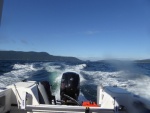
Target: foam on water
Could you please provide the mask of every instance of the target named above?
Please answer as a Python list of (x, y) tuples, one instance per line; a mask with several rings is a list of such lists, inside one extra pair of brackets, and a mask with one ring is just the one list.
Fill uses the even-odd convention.
[[(135, 94), (140, 95), (142, 97), (149, 99), (150, 97), (150, 91), (149, 93), (150, 86), (149, 81), (150, 83), (150, 77), (145, 75), (136, 75), (136, 77), (134, 77), (134, 78), (129, 75), (132, 74), (126, 71), (109, 72), (93, 71), (82, 71), (83, 75), (87, 76), (88, 79), (87, 80), (88, 84), (100, 85), (101, 84), (105, 86), (105, 85), (108, 86), (106, 85), (113, 86), (117, 86), (125, 89), (129, 91), (134, 93)], [(88, 81), (93, 81), (91, 82)]]
[(0, 76), (0, 87), (5, 87), (9, 85), (20, 81), (25, 79), (29, 77), (34, 73), (39, 70), (41, 69), (39, 68), (34, 68), (34, 63), (30, 63), (32, 64), (14, 64), (13, 66), (13, 70), (9, 72), (5, 73), (4, 74)]
[(133, 87), (128, 87), (128, 90), (135, 93), (136, 94), (141, 96), (149, 100), (150, 100), (150, 91), (149, 93), (150, 87), (150, 83), (149, 85), (150, 81), (150, 77), (146, 76), (143, 75), (142, 77), (138, 78), (133, 81), (135, 84)]
[(53, 63), (49, 62), (47, 63), (43, 63), (43, 67), (44, 67), (46, 71), (51, 72), (60, 72), (62, 70), (60, 68), (62, 67), (59, 65), (54, 65)]
[(80, 80), (81, 84), (84, 80), (85, 82), (85, 80), (81, 72), (82, 72), (82, 71), (86, 66), (86, 64), (81, 64), (77, 65), (72, 65), (74, 66), (67, 65), (66, 64), (65, 69), (63, 73), (65, 72), (69, 72), (67, 71), (78, 73), (80, 76)]
[[(100, 84), (113, 86), (116, 85), (136, 94), (148, 99), (150, 99), (150, 91), (149, 93), (150, 85), (150, 77), (142, 74), (139, 69), (135, 68), (133, 67), (135, 66), (128, 66), (121, 67), (120, 65), (117, 67), (122, 68), (118, 71), (109, 72), (105, 71), (106, 72), (100, 71), (91, 71), (85, 70), (85, 69), (87, 65), (85, 64), (74, 65), (70, 65), (63, 63), (57, 63), (57, 64), (49, 62), (45, 62), (47, 63), (32, 63), (20, 64), (18, 63), (13, 65), (13, 70), (4, 74), (0, 76), (0, 87), (5, 87), (8, 85), (15, 83), (31, 76), (37, 72), (43, 69), (50, 73), (51, 73), (51, 75), (49, 79), (53, 79), (53, 83), (57, 86), (54, 93), (57, 99), (60, 99), (60, 83), (62, 75), (64, 72), (68, 72), (69, 71), (78, 73), (80, 76), (80, 82), (81, 86), (84, 85), (100, 85)], [(81, 91), (80, 95), (81, 99), (81, 100), (85, 100), (85, 98)], [(38, 67), (34, 66), (37, 64), (41, 66)]]

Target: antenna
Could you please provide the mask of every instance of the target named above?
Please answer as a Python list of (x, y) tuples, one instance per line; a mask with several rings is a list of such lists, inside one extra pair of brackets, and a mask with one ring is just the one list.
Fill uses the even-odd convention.
[(1, 24), (2, 15), (3, 5), (3, 0), (0, 0), (0, 26)]

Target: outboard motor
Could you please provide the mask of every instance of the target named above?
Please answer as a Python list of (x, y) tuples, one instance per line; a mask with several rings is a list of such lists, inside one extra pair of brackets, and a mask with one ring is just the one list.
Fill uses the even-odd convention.
[(61, 81), (60, 91), (60, 95), (62, 103), (63, 104), (70, 105), (74, 105), (78, 104), (77, 101), (79, 95), (80, 79), (78, 74), (73, 72), (65, 72), (67, 73), (63, 73)]

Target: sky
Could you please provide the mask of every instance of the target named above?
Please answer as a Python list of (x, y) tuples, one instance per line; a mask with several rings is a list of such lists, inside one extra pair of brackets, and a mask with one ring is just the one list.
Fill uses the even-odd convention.
[(85, 59), (110, 59), (114, 58), (125, 59), (146, 59), (150, 58), (150, 0), (4, 0), (1, 22), (0, 31), (0, 50), (28, 51), (47, 52), (52, 55), (68, 56), (72, 56)]

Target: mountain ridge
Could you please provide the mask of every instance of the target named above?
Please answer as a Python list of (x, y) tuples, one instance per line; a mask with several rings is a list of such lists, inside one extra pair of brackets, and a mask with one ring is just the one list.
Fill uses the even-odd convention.
[(0, 54), (0, 60), (18, 60), (33, 61), (63, 61), (61, 62), (65, 61), (64, 62), (68, 61), (69, 63), (69, 61), (72, 62), (79, 62), (82, 61), (77, 58), (75, 57), (62, 56), (58, 56), (50, 55), (49, 53), (45, 52), (39, 52), (31, 51), (27, 52), (21, 51), (2, 51), (1, 49)]

